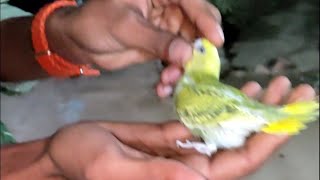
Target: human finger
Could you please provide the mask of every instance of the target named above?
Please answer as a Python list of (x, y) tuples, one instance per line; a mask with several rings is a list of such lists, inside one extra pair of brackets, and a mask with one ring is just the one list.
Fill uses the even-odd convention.
[(281, 103), (286, 96), (287, 96), (290, 91), (291, 87), (291, 83), (287, 77), (283, 76), (278, 76), (280, 77), (277, 77), (270, 82), (263, 96), (261, 101), (266, 104), (272, 105), (276, 105)]
[(107, 70), (115, 70), (123, 68), (128, 66), (134, 64), (142, 63), (155, 58), (155, 56), (154, 55), (142, 50), (136, 49), (125, 49), (127, 50), (116, 51), (112, 53), (102, 54), (96, 54), (92, 55), (93, 61), (99, 66)]
[(247, 82), (241, 89), (241, 91), (247, 95), (248, 96), (252, 98), (256, 98), (259, 93), (260, 93), (262, 89), (260, 85), (256, 82), (252, 81), (251, 82)]
[[(192, 55), (192, 49), (191, 44), (187, 42), (182, 38), (167, 31), (162, 30), (156, 27), (141, 16), (136, 13), (127, 13), (130, 14), (126, 16), (115, 25), (114, 30), (118, 40), (126, 46), (145, 50), (150, 53), (155, 55), (160, 58), (169, 62), (175, 64), (182, 66), (185, 62), (189, 60)], [(128, 33), (128, 28), (129, 26), (132, 33)], [(133, 37), (132, 34), (136, 34)]]

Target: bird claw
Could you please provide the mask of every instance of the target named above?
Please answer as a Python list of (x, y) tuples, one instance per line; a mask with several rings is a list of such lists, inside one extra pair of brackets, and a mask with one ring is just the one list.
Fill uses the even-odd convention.
[(194, 149), (198, 152), (202, 154), (207, 154), (205, 155), (210, 156), (217, 151), (217, 149), (216, 145), (212, 144), (208, 145), (204, 143), (200, 142), (192, 142), (188, 140), (184, 143), (178, 140), (177, 139), (176, 143), (179, 148), (188, 149)]

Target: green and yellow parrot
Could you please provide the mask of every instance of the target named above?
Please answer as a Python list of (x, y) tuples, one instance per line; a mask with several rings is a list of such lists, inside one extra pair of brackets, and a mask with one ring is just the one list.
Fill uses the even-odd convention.
[(205, 39), (199, 39), (194, 42), (193, 58), (185, 65), (185, 73), (176, 86), (174, 97), (176, 111), (183, 124), (196, 136), (202, 138), (203, 142), (177, 141), (177, 145), (181, 148), (192, 148), (203, 154), (211, 155), (219, 149), (227, 149), (241, 147), (245, 142), (247, 137), (254, 132), (263, 132), (273, 134), (284, 134), (295, 135), (305, 128), (307, 123), (317, 120), (319, 116), (319, 104), (316, 100), (294, 103), (283, 106), (272, 106), (263, 104), (246, 96), (239, 90), (223, 83), (219, 82), (220, 68), (220, 61), (217, 48)]

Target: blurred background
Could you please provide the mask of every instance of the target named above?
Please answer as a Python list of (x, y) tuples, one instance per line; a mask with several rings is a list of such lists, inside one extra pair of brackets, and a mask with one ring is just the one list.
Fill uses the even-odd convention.
[(245, 80), (254, 78), (265, 84), (265, 80), (272, 76), (280, 74), (284, 74), (290, 77), (294, 84), (305, 82), (312, 84), (319, 92), (319, 0), (286, 0), (282, 1), (244, 0), (233, 1), (231, 0), (211, 0), (220, 10), (223, 16), (223, 25), (225, 33), (226, 41), (224, 48), (220, 52), (225, 59), (224, 72), (223, 77), (228, 82), (238, 83), (233, 81), (240, 77)]
[[(319, 0), (286, 0), (280, 1), (272, 0), (268, 1), (256, 0), (211, 0), (220, 10), (223, 16), (223, 25), (226, 41), (225, 45), (219, 51), (223, 64), (223, 70), (222, 75), (223, 81), (239, 88), (245, 81), (254, 80), (260, 82), (264, 87), (271, 78), (280, 74), (287, 75), (294, 84), (303, 83), (310, 83), (319, 93)], [(173, 106), (171, 98), (163, 100), (158, 99), (153, 90), (155, 84), (159, 78), (159, 63), (151, 62), (146, 64), (134, 66), (124, 70), (113, 72), (105, 72), (99, 78), (90, 78), (84, 77), (63, 81), (52, 79), (42, 81), (28, 93), (21, 95), (13, 91), (10, 95), (1, 94), (1, 119), (8, 127), (18, 141), (32, 140), (50, 135), (63, 125), (75, 122), (80, 119), (103, 120), (159, 122), (170, 119), (177, 119)], [(275, 154), (258, 172), (245, 180), (319, 180), (319, 122), (315, 122), (305, 131), (300, 135), (295, 137)], [(10, 3), (33, 13), (47, 1), (43, 1), (39, 4), (37, 0), (22, 1), (18, 0), (11, 0)]]

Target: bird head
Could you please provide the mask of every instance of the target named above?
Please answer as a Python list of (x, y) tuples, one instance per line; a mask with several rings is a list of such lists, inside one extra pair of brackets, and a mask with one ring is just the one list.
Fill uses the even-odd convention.
[(186, 64), (185, 69), (185, 73), (193, 74), (195, 73), (199, 73), (203, 74), (204, 73), (208, 75), (212, 75), (216, 78), (219, 79), (220, 75), (220, 67), (221, 65), (219, 55), (217, 50), (215, 46), (206, 39), (202, 38), (198, 38), (194, 43), (193, 52), (193, 56), (191, 60)]

